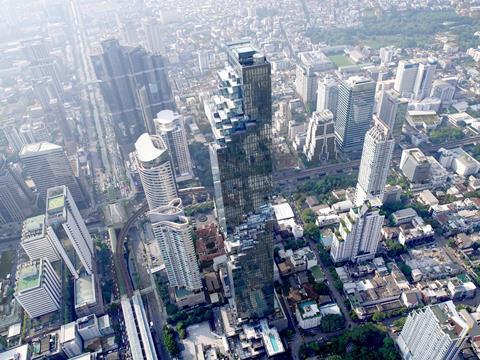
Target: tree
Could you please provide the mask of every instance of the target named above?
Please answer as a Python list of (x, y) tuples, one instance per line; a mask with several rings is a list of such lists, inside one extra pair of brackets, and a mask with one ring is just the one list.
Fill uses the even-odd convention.
[(308, 208), (304, 210), (303, 210), (301, 214), (301, 218), (304, 223), (307, 224), (314, 224), (316, 220), (316, 215), (314, 211), (312, 209)]
[(345, 321), (343, 316), (339, 315), (331, 314), (327, 314), (329, 315), (326, 315), (321, 319), (320, 328), (323, 332), (333, 332), (342, 329), (344, 326)]
[(171, 355), (175, 357), (179, 355), (180, 354), (180, 350), (177, 343), (175, 339), (175, 331), (171, 328), (169, 326), (165, 325), (163, 329), (163, 342), (167, 350)]
[(373, 314), (372, 319), (372, 320), (376, 322), (380, 322), (385, 319), (386, 315), (383, 312), (377, 311)]

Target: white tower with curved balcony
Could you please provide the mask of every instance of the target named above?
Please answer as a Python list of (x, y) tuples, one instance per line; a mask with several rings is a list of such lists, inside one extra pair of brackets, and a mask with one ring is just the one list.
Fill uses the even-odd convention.
[(149, 207), (150, 211), (159, 207), (167, 205), (174, 199), (177, 198), (177, 190), (174, 173), (172, 167), (170, 158), (167, 147), (162, 137), (145, 133), (138, 138), (135, 144), (135, 157), (139, 173)]
[(179, 114), (174, 112), (171, 110), (163, 110), (157, 114), (157, 116), (154, 120), (156, 133), (162, 137), (169, 151), (177, 182), (189, 180), (193, 179), (193, 170), (183, 119)]
[(166, 269), (170, 285), (192, 291), (199, 290), (202, 286), (198, 264), (196, 256), (192, 234), (192, 227), (182, 208), (181, 200), (178, 198), (171, 201), (168, 205), (160, 207), (149, 212), (148, 215), (152, 224), (153, 231), (155, 238), (158, 242)]

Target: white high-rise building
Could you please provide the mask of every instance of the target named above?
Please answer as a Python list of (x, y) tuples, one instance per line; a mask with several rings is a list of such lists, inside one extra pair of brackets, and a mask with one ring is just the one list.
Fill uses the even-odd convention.
[(83, 270), (89, 274), (94, 273), (94, 244), (83, 219), (67, 186), (59, 186), (57, 187), (48, 189), (46, 201), (46, 215), (47, 233), (60, 256), (63, 259), (73, 276), (77, 279)]
[(198, 61), (199, 69), (201, 72), (205, 72), (215, 67), (215, 55), (212, 51), (208, 50), (200, 50), (198, 53)]
[(135, 155), (136, 163), (147, 201), (150, 211), (162, 206), (168, 205), (173, 199), (178, 198), (175, 177), (167, 147), (161, 136), (144, 133), (138, 139), (135, 144)]
[(313, 113), (307, 125), (307, 129), (306, 142), (303, 148), (303, 151), (308, 161), (328, 161), (336, 159), (337, 155), (334, 122), (334, 118), (332, 112), (329, 110), (325, 110), (320, 112), (317, 111)]
[(414, 87), (416, 80), (418, 69), (418, 63), (413, 61), (401, 60), (398, 65), (395, 81), (394, 90), (398, 92), (401, 96), (409, 98), (412, 96)]
[(47, 258), (52, 263), (61, 259), (61, 258), (49, 234), (48, 227), (45, 220), (45, 216), (44, 214), (26, 219), (23, 223), (21, 242), (22, 247), (28, 256), (30, 260), (38, 260), (43, 258)]
[(181, 200), (178, 198), (166, 205), (153, 210), (148, 213), (152, 226), (154, 235), (159, 244), (161, 253), (166, 269), (170, 285), (193, 291), (201, 289), (202, 285), (192, 235), (192, 227), (188, 219), (184, 214), (182, 207)]
[(422, 100), (430, 95), (436, 69), (436, 64), (430, 60), (420, 59), (416, 59), (412, 60), (401, 60), (399, 63), (396, 76), (394, 88), (402, 97), (412, 98), (416, 100)]
[(46, 142), (25, 145), (19, 155), (22, 162), (24, 170), (30, 175), (34, 182), (41, 201), (44, 201), (48, 189), (52, 187), (66, 185), (69, 189), (78, 206), (82, 206), (86, 205), (86, 199), (83, 191), (77, 179), (74, 174), (70, 163), (62, 147), (58, 145)]
[(165, 47), (162, 40), (165, 35), (165, 29), (161, 23), (158, 20), (150, 18), (143, 18), (142, 21), (142, 27), (144, 35), (144, 41), (146, 50), (154, 54), (160, 54), (165, 51)]
[(408, 99), (401, 97), (395, 90), (391, 89), (382, 92), (379, 99), (378, 108), (378, 116), (390, 129), (395, 140), (398, 141), (401, 137), (403, 125), (405, 121), (408, 107)]
[(318, 81), (317, 96), (316, 111), (319, 112), (326, 110), (330, 110), (335, 118), (336, 115), (338, 99), (338, 83), (334, 77), (328, 76), (323, 79), (319, 79)]
[(395, 144), (388, 127), (378, 120), (375, 125), (368, 131), (365, 137), (358, 178), (355, 197), (355, 202), (356, 206), (361, 206), (367, 200), (373, 197), (383, 198), (383, 194), (390, 168), (391, 161)]
[(431, 89), (432, 89), (432, 85), (435, 75), (436, 67), (436, 63), (422, 62), (419, 64), (416, 79), (413, 90), (413, 95), (416, 100), (422, 100), (430, 95)]
[(345, 261), (354, 261), (358, 262), (373, 259), (377, 250), (379, 242), (381, 238), (381, 231), (383, 224), (384, 216), (380, 214), (378, 209), (382, 203), (377, 199), (373, 199), (359, 207), (351, 209), (349, 213), (341, 215), (339, 231), (339, 235), (334, 235), (331, 250), (331, 257), (335, 263)]
[(19, 265), (16, 275), (16, 290), (14, 295), (17, 301), (27, 313), (31, 319), (59, 310), (61, 305), (62, 297), (62, 293), (61, 282), (59, 277), (47, 259), (41, 259)]
[(172, 163), (174, 168), (176, 181), (178, 182), (190, 180), (194, 177), (192, 163), (185, 130), (183, 118), (178, 114), (170, 110), (163, 110), (157, 114), (157, 116), (154, 120), (156, 130), (156, 134), (161, 136), (168, 149)]
[(400, 334), (397, 339), (397, 343), (403, 356), (403, 359), (410, 360), (450, 360), (457, 359), (458, 353), (473, 328), (478, 328), (476, 322), (470, 314), (465, 310), (457, 311), (455, 304), (451, 301), (432, 305), (416, 310), (414, 310), (409, 314)]

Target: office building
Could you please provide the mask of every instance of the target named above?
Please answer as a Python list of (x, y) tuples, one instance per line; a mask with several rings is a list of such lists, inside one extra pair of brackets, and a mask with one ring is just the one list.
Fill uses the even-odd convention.
[(178, 198), (170, 202), (168, 205), (159, 207), (150, 211), (148, 215), (152, 225), (154, 236), (159, 245), (162, 258), (164, 262), (170, 285), (179, 288), (184, 288), (190, 291), (195, 291), (202, 288), (200, 274), (193, 241), (192, 227), (182, 208), (181, 200)]
[(96, 315), (92, 314), (92, 315), (85, 316), (76, 320), (76, 325), (79, 334), (82, 339), (86, 341), (102, 336), (99, 326), (99, 321)]
[(194, 177), (192, 163), (188, 146), (187, 138), (183, 118), (179, 114), (169, 110), (164, 110), (159, 112), (154, 120), (157, 135), (161, 136), (168, 150), (175, 174), (176, 181), (179, 182), (192, 179)]
[(415, 100), (422, 100), (429, 96), (432, 88), (432, 84), (435, 76), (436, 67), (436, 63), (428, 62), (424, 61), (419, 63), (418, 68), (416, 79), (413, 90), (413, 95)]
[(402, 129), (406, 118), (408, 107), (408, 99), (400, 97), (399, 93), (392, 89), (381, 92), (378, 107), (378, 118), (382, 121), (389, 127), (396, 142), (399, 141), (402, 133)]
[(45, 216), (44, 214), (26, 219), (23, 223), (21, 241), (21, 245), (27, 255), (31, 261), (47, 258), (50, 263), (60, 260), (61, 258), (53, 242), (54, 241), (49, 234), (48, 227), (46, 224)]
[(97, 79), (101, 81), (100, 86), (103, 97), (106, 103), (113, 123), (116, 136), (122, 151), (125, 156), (133, 150), (133, 144), (140, 135), (146, 131), (152, 134), (154, 133), (153, 118), (160, 111), (166, 109), (174, 109), (174, 102), (163, 57), (157, 54), (150, 54), (140, 47), (133, 48), (120, 45), (117, 39), (109, 39), (101, 43), (103, 53), (92, 57), (94, 67)]
[[(262, 217), (265, 221), (258, 225), (260, 234), (255, 240), (241, 235), (237, 248), (245, 249), (245, 255), (235, 267), (232, 284), (240, 290), (235, 290), (238, 315), (242, 318), (265, 315), (269, 311), (273, 311), (273, 253), (273, 229), (268, 216), (269, 201), (272, 194), (272, 136), (271, 131), (272, 119), (271, 78), (270, 62), (247, 42), (229, 43), (227, 53), (229, 64), (226, 69), (219, 72), (220, 85), (218, 94), (212, 99), (215, 106), (209, 117), (215, 138), (210, 150), (214, 183), (216, 212), (222, 229), (228, 236), (238, 234), (240, 228), (254, 222), (255, 217)], [(248, 298), (248, 294), (257, 294), (258, 299)], [(246, 219), (246, 214), (253, 214), (250, 218)], [(259, 271), (264, 275), (259, 277)], [(240, 240), (245, 239), (244, 245)]]
[(94, 314), (99, 314), (103, 313), (103, 303), (101, 285), (95, 274), (82, 274), (79, 278), (74, 281), (74, 306), (76, 317), (82, 317)]
[(446, 80), (434, 80), (431, 91), (430, 96), (441, 100), (441, 108), (447, 108), (452, 105), (456, 90), (456, 85), (457, 79), (453, 79), (453, 83)]
[(254, 212), (262, 205), (268, 203), (272, 192), (272, 112), (270, 63), (247, 42), (241, 42), (228, 45), (229, 66), (219, 72), (219, 93), (213, 97), (212, 113), (207, 115), (210, 119), (215, 140), (210, 149), (210, 153), (214, 183), (216, 212), (223, 231), (229, 233), (243, 221), (244, 214)]
[(348, 214), (342, 214), (338, 234), (334, 234), (331, 250), (331, 256), (334, 262), (351, 261), (360, 262), (373, 259), (377, 250), (379, 242), (381, 238), (381, 232), (384, 220), (384, 216), (380, 214), (379, 209), (381, 202), (377, 199), (372, 199), (361, 206), (351, 209)]
[(167, 147), (161, 136), (151, 135), (144, 133), (138, 139), (135, 144), (135, 156), (136, 164), (140, 177), (150, 211), (168, 204), (174, 199), (178, 198), (174, 172)]
[(376, 85), (373, 80), (363, 77), (356, 76), (340, 82), (339, 89), (339, 96), (337, 108), (337, 116), (335, 122), (335, 132), (339, 149), (343, 153), (357, 152), (361, 150), (364, 142), (365, 134), (370, 127), (373, 111)]
[(15, 298), (18, 302), (27, 313), (31, 319), (59, 310), (62, 302), (62, 293), (61, 282), (59, 277), (47, 259), (41, 259), (21, 264), (17, 269), (16, 278)]
[(149, 18), (143, 18), (142, 21), (142, 27), (145, 38), (144, 37), (144, 42), (146, 50), (154, 54), (161, 54), (165, 52), (165, 47), (163, 42), (163, 38), (165, 34), (165, 30), (162, 25), (157, 19)]
[(430, 178), (431, 166), (430, 162), (420, 149), (416, 148), (403, 150), (399, 166), (401, 171), (408, 180), (413, 183), (424, 183)]
[(0, 225), (13, 222), (21, 222), (27, 217), (32, 215), (34, 206), (33, 203), (34, 198), (31, 192), (17, 173), (10, 166), (4, 157), (0, 153)]
[(317, 90), (317, 80), (319, 72), (333, 69), (333, 64), (329, 58), (325, 54), (320, 51), (299, 52), (298, 56), (300, 61), (296, 68), (295, 88), (298, 95), (299, 95), (307, 109), (314, 110), (316, 106)]
[(49, 188), (63, 185), (67, 186), (75, 201), (79, 207), (86, 207), (87, 201), (84, 192), (74, 174), (70, 163), (62, 147), (58, 145), (47, 142), (43, 142), (33, 144), (25, 145), (19, 155), (25, 171), (32, 179), (37, 190), (40, 201), (44, 203), (47, 191)]
[(395, 80), (394, 90), (398, 92), (400, 96), (417, 100), (422, 100), (430, 95), (431, 90), (436, 68), (436, 64), (428, 60), (420, 59), (415, 59), (413, 60), (401, 60), (399, 63)]
[(199, 68), (200, 72), (205, 72), (215, 67), (215, 56), (213, 52), (209, 50), (200, 50), (198, 53), (198, 60)]
[(121, 304), (123, 316), (125, 320), (125, 326), (131, 353), (132, 360), (157, 360), (156, 348), (150, 331), (148, 319), (146, 313), (140, 293), (136, 292), (130, 299), (125, 296), (121, 298)]
[(475, 321), (466, 310), (461, 310), (457, 311), (455, 304), (451, 301), (432, 305), (410, 312), (400, 334), (396, 340), (404, 359), (411, 360), (453, 360), (458, 358), (458, 352), (468, 337), (473, 327), (477, 327)]
[(367, 199), (377, 197), (383, 199), (384, 190), (389, 172), (395, 143), (387, 126), (378, 120), (375, 125), (366, 133), (360, 165), (355, 197), (355, 202), (356, 206), (362, 206)]
[(36, 37), (34, 38), (20, 41), (21, 48), (26, 60), (30, 62), (41, 61), (48, 60), (50, 57), (49, 50), (46, 42), (44, 38), (40, 37)]
[(308, 161), (318, 161), (322, 163), (334, 160), (337, 156), (336, 144), (334, 126), (334, 118), (332, 113), (329, 109), (322, 111), (317, 111), (313, 113), (307, 125), (307, 129), (306, 142), (303, 148), (303, 151)]
[(384, 47), (380, 48), (379, 52), (379, 56), (381, 61), (381, 65), (388, 65), (392, 60), (393, 56), (395, 52), (395, 48), (391, 46), (387, 47)]
[(229, 276), (233, 285), (233, 296), (237, 317), (244, 320), (264, 317), (273, 312), (274, 306), (273, 271), (273, 238), (273, 208), (268, 204), (263, 206), (254, 214), (247, 217), (235, 230), (229, 237), (226, 243), (228, 255), (228, 262)]
[(338, 99), (338, 82), (335, 78), (330, 76), (326, 76), (325, 78), (318, 80), (317, 95), (316, 111), (319, 112), (326, 110), (330, 110), (335, 118), (337, 109)]
[(47, 232), (54, 245), (73, 276), (77, 279), (84, 270), (88, 275), (94, 273), (94, 244), (83, 219), (68, 188), (65, 185), (48, 189), (46, 201), (46, 216)]
[(75, 356), (81, 355), (83, 351), (83, 342), (77, 329), (75, 321), (65, 324), (60, 327), (60, 335), (59, 342), (62, 349), (65, 354), (69, 359)]

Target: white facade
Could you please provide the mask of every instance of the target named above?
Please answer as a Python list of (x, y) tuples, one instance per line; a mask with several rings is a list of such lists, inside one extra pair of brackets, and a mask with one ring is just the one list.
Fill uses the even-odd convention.
[(154, 120), (157, 135), (161, 136), (168, 149), (175, 173), (175, 177), (178, 182), (187, 180), (191, 180), (194, 176), (191, 158), (189, 150), (183, 118), (178, 114), (170, 110), (163, 110), (157, 114), (157, 116)]
[(47, 259), (43, 259), (21, 264), (17, 270), (16, 287), (15, 297), (18, 302), (27, 313), (31, 319), (59, 310), (61, 305), (62, 297), (61, 281), (50, 263)]
[(402, 132), (402, 128), (405, 121), (408, 107), (408, 100), (401, 97), (395, 90), (391, 89), (381, 93), (378, 105), (378, 117), (390, 128), (392, 133), (394, 137), (397, 141), (399, 140)]
[(155, 136), (144, 133), (139, 138), (135, 144), (135, 157), (139, 173), (145, 194), (150, 210), (166, 205), (171, 201), (177, 197), (177, 189), (174, 175), (167, 147), (161, 136)]
[(60, 329), (60, 337), (59, 341), (62, 349), (65, 354), (70, 358), (82, 354), (83, 346), (83, 342), (78, 333), (76, 326), (76, 322), (70, 322), (70, 323), (62, 325)]
[(461, 148), (449, 149), (443, 149), (443, 148), (438, 151), (441, 153), (440, 164), (447, 169), (451, 169), (461, 176), (468, 177), (468, 176), (477, 174), (480, 170), (480, 162), (475, 159)]
[(413, 90), (414, 98), (418, 100), (421, 100), (429, 96), (431, 91), (436, 69), (436, 64), (433, 64), (425, 62), (421, 62), (418, 67), (418, 70)]
[(326, 110), (330, 110), (335, 118), (337, 108), (338, 98), (338, 82), (332, 76), (328, 76), (323, 79), (319, 79), (318, 81), (317, 96), (316, 111), (319, 112)]
[(405, 360), (452, 360), (457, 358), (457, 353), (460, 347), (467, 337), (471, 328), (469, 323), (474, 321), (466, 311), (457, 312), (454, 304), (451, 300), (443, 303), (432, 305), (418, 310), (414, 310), (408, 315), (407, 320), (397, 340), (397, 343)]
[(307, 158), (308, 161), (319, 160), (330, 160), (335, 159), (337, 155), (334, 125), (334, 116), (330, 110), (325, 110), (320, 112), (318, 111), (314, 112), (307, 125), (306, 141), (303, 148), (303, 152)]
[(384, 190), (389, 172), (395, 143), (387, 126), (381, 122), (377, 122), (375, 126), (368, 131), (365, 137), (356, 190), (355, 201), (356, 206), (361, 206), (364, 202), (372, 197), (376, 197), (383, 198)]
[(24, 220), (22, 231), (21, 245), (28, 256), (30, 260), (38, 260), (46, 257), (50, 262), (54, 262), (60, 260), (60, 256), (56, 249), (52, 239), (49, 235), (45, 220), (45, 215), (41, 215)]
[[(89, 275), (94, 272), (94, 248), (93, 240), (89, 233), (84, 221), (67, 186), (59, 186), (47, 190), (46, 206), (46, 215), (47, 233), (59, 254), (62, 258), (76, 280), (80, 274), (81, 266)], [(73, 248), (75, 257), (71, 254), (70, 248)]]
[(414, 61), (400, 60), (398, 66), (395, 81), (394, 89), (402, 96), (408, 98), (412, 96), (416, 80), (418, 69), (418, 63), (412, 62)]
[(155, 19), (150, 19), (144, 18), (146, 19), (142, 19), (142, 26), (145, 38), (144, 43), (145, 41), (145, 48), (150, 52), (156, 54), (160, 54), (164, 52), (165, 48), (162, 40), (165, 34), (164, 28), (160, 22)]
[(370, 207), (366, 204), (359, 208), (354, 208), (347, 214), (341, 215), (339, 235), (334, 235), (331, 250), (331, 256), (334, 262), (349, 261), (360, 261), (372, 259), (376, 253), (381, 236), (381, 231), (383, 224), (384, 216), (380, 215), (379, 211), (376, 207), (381, 204), (374, 203), (375, 207)]
[(154, 235), (159, 244), (162, 256), (166, 269), (170, 285), (185, 288), (191, 291), (200, 290), (202, 286), (192, 235), (192, 227), (184, 213), (181, 207), (181, 199), (175, 199), (167, 205), (153, 210), (148, 213), (152, 226)]

